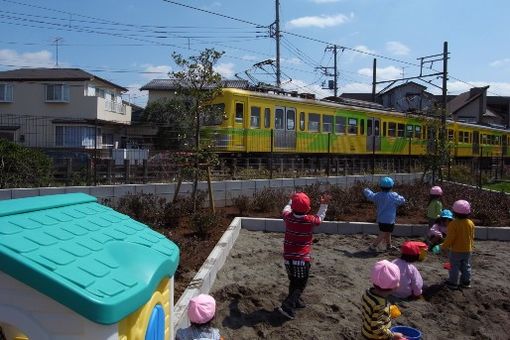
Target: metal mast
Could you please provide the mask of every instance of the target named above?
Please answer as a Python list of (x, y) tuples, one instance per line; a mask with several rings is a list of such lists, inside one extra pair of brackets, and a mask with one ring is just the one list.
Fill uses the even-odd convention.
[(281, 79), (280, 60), (280, 27), (279, 10), (280, 4), (279, 0), (275, 1), (276, 8), (275, 29), (276, 51), (276, 83), (277, 87), (280, 87), (281, 83)]

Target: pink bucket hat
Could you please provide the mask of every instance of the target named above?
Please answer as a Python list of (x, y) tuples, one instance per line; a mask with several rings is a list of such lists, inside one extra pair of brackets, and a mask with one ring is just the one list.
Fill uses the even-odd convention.
[(465, 200), (458, 200), (454, 202), (452, 209), (455, 213), (459, 214), (463, 214), (467, 215), (471, 213), (471, 206), (469, 202)]
[(383, 289), (394, 289), (398, 287), (400, 280), (400, 271), (398, 266), (386, 260), (381, 260), (376, 263), (373, 268), (371, 272), (371, 280), (373, 284)]
[(192, 323), (201, 324), (207, 323), (209, 321), (213, 318), (215, 314), (216, 304), (215, 300), (212, 296), (205, 294), (200, 294), (190, 300), (188, 307), (188, 315), (189, 319)]
[(443, 191), (441, 187), (439, 186), (433, 186), (430, 190), (430, 195), (441, 196), (443, 195)]
[(294, 212), (301, 213), (307, 213), (310, 209), (311, 208), (310, 199), (305, 193), (301, 192), (297, 193), (296, 193), (292, 196), (292, 200), (291, 207)]

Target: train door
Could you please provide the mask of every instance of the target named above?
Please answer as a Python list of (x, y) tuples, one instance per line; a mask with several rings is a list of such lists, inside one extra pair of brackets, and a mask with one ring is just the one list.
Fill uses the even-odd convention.
[(366, 151), (369, 152), (380, 151), (381, 149), (380, 132), (380, 119), (374, 118), (368, 118), (367, 121), (367, 130)]
[(244, 149), (245, 145), (245, 117), (245, 113), (246, 103), (247, 102), (235, 99), (235, 106), (234, 111), (235, 109), (234, 121), (233, 125), (236, 131), (232, 136), (232, 143), (234, 148), (239, 150), (240, 149)]
[(502, 155), (505, 156), (507, 155), (508, 146), (508, 142), (507, 135), (504, 134), (501, 136), (502, 140)]
[(472, 146), (472, 152), (474, 156), (479, 154), (479, 132), (477, 131), (473, 131)]
[(296, 112), (295, 108), (283, 107), (275, 107), (274, 126), (274, 146), (278, 148), (296, 148)]
[(435, 153), (436, 147), (436, 131), (434, 127), (427, 127), (427, 153), (431, 154), (434, 153)]

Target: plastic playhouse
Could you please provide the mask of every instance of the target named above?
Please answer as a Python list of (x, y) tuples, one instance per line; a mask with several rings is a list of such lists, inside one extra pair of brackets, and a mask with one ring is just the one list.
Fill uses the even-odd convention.
[(179, 261), (179, 250), (176, 245), (147, 226), (98, 203), (95, 197), (80, 193), (33, 197), (0, 201), (0, 329), (8, 340), (84, 339), (159, 340), (172, 338), (171, 322), (173, 303), (173, 276)]

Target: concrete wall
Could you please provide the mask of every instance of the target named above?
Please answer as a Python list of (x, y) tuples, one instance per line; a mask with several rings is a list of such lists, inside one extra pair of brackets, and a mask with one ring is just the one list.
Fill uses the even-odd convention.
[[(290, 192), (297, 187), (319, 183), (349, 187), (357, 181), (366, 181), (377, 184), (382, 175), (353, 175), (347, 176), (313, 177), (269, 179), (261, 179), (237, 181), (212, 181), (214, 199), (217, 207), (223, 207), (231, 204), (232, 200), (242, 195), (251, 196), (256, 192), (266, 188), (276, 188)], [(30, 188), (0, 189), (0, 200), (11, 199), (34, 196), (68, 193), (81, 192), (97, 197), (99, 201), (106, 199), (114, 201), (129, 193), (151, 193), (167, 199), (172, 199), (176, 188), (176, 183), (154, 183), (150, 184), (131, 184), (117, 185), (83, 186), (50, 187)], [(391, 174), (397, 183), (411, 183), (421, 178), (421, 173), (404, 174)], [(180, 189), (180, 195), (190, 195), (192, 190), (192, 182), (183, 182)], [(207, 182), (200, 182), (198, 188), (203, 191), (207, 191)]]

